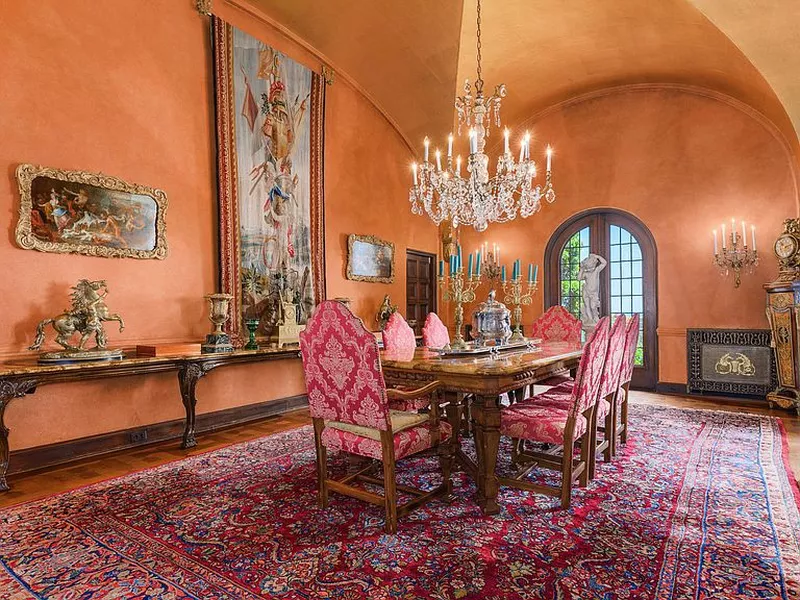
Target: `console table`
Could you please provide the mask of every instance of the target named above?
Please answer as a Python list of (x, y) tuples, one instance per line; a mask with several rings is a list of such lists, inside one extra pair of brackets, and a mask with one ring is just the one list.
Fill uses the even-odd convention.
[(65, 364), (39, 364), (33, 360), (23, 360), (0, 362), (0, 492), (9, 490), (6, 479), (9, 463), (10, 450), (8, 440), (9, 431), (4, 424), (5, 409), (11, 401), (34, 393), (39, 386), (48, 384), (127, 376), (144, 375), (176, 370), (182, 400), (185, 410), (185, 424), (181, 448), (195, 447), (196, 385), (199, 379), (215, 368), (226, 365), (260, 361), (266, 361), (299, 357), (299, 349), (295, 347), (269, 348), (248, 351), (240, 350), (229, 353), (209, 354), (198, 354), (152, 357), (127, 357), (120, 360)]

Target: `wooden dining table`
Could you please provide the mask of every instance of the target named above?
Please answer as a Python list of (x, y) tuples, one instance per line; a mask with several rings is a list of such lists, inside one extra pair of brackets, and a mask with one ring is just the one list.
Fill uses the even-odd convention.
[[(443, 356), (436, 352), (420, 348), (412, 352), (381, 352), (381, 362), (387, 385), (420, 387), (432, 381), (440, 381), (445, 396), (448, 419), (454, 429), (453, 441), (459, 461), (474, 478), (477, 486), (477, 501), (485, 515), (497, 514), (499, 510), (497, 499), (499, 488), (495, 471), (500, 440), (501, 396), (509, 392), (515, 393), (556, 374), (576, 372), (581, 354), (581, 345), (559, 342), (547, 342), (534, 347), (476, 356)], [(469, 398), (477, 461), (475, 462), (461, 450), (459, 439), (460, 424), (465, 398)]]

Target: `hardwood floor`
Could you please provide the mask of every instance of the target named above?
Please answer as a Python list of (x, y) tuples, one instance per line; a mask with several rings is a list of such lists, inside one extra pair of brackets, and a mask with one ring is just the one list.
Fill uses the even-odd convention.
[[(10, 478), (11, 491), (0, 495), (0, 507), (25, 502), (158, 465), (228, 445), (261, 437), (310, 423), (307, 410), (299, 410), (256, 422), (198, 436), (198, 446), (190, 450), (181, 450), (176, 440), (104, 456), (38, 472), (14, 476)], [(788, 433), (790, 464), (796, 476), (800, 473), (800, 419), (794, 412), (733, 403), (729, 401), (699, 398), (688, 398), (633, 391), (630, 399), (633, 403), (686, 408), (697, 408), (751, 413), (781, 417)]]

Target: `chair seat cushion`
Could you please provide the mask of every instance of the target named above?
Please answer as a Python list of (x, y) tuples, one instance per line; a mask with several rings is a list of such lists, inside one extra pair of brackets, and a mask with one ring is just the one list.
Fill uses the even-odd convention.
[[(329, 450), (336, 450), (382, 460), (382, 448), (379, 431), (378, 438), (358, 434), (341, 428), (344, 424), (332, 422), (323, 429), (321, 437), (322, 444)], [(432, 447), (430, 426), (426, 423), (409, 426), (399, 431), (393, 431), (394, 437), (394, 451), (396, 460), (428, 449)], [(440, 421), (439, 425), (440, 435), (440, 442), (449, 439), (452, 432), (450, 425), (445, 421)], [(429, 416), (412, 414), (422, 417), (426, 422)]]
[(537, 385), (556, 386), (565, 383), (574, 384), (574, 379), (568, 375), (557, 375), (553, 376), (541, 381), (537, 381)]
[[(501, 411), (501, 435), (546, 443), (559, 444), (563, 443), (564, 433), (569, 415), (569, 410), (555, 406), (542, 405), (536, 402), (538, 395), (534, 397), (515, 404)], [(583, 415), (578, 415), (576, 419), (574, 437), (576, 439), (583, 435), (587, 429), (587, 421)]]
[[(553, 406), (564, 410), (568, 410), (571, 404), (571, 393), (555, 392), (551, 390), (535, 397), (538, 405), (545, 406)], [(597, 416), (598, 420), (604, 419), (611, 412), (611, 405), (606, 399), (600, 399), (597, 408)]]

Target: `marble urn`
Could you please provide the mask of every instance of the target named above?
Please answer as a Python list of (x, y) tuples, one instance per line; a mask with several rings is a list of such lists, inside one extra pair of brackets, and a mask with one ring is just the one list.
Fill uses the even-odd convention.
[(473, 313), (472, 324), (472, 336), (475, 341), (475, 345), (479, 347), (485, 345), (488, 341), (493, 341), (497, 344), (505, 344), (512, 334), (511, 323), (511, 312), (505, 305), (495, 299), (496, 292), (492, 289), (487, 300), (479, 305), (478, 309)]

